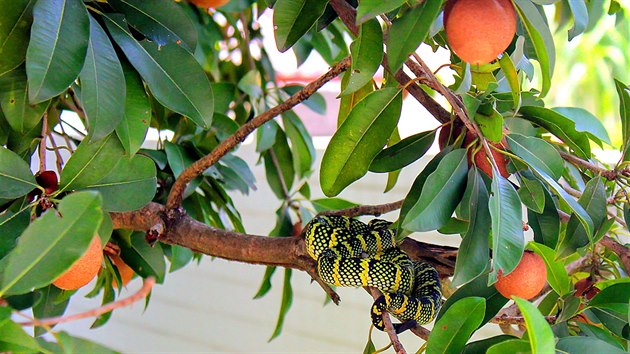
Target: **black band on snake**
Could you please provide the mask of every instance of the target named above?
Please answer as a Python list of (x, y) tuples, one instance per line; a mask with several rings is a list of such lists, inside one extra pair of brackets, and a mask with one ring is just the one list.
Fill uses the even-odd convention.
[(434, 319), (442, 304), (442, 297), (440, 283), (437, 271), (429, 263), (413, 261), (396, 246), (395, 231), (388, 228), (391, 223), (380, 219), (373, 219), (367, 224), (357, 220), (343, 216), (316, 216), (306, 227), (305, 235), (309, 255), (318, 262), (318, 272), (323, 281), (333, 286), (369, 286), (378, 288), (384, 294), (374, 302), (371, 311), (372, 324), (380, 330), (384, 329), (381, 313), (385, 310), (404, 323), (394, 325), (398, 333), (410, 327), (408, 320), (420, 324), (426, 324)]

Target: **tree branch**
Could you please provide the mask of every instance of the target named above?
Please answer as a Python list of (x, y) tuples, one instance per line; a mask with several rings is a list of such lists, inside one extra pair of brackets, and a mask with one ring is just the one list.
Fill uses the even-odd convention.
[(621, 171), (609, 170), (573, 155), (559, 150), (560, 156), (568, 162), (578, 167), (581, 167), (601, 176), (611, 181), (615, 180), (620, 173), (622, 173)]
[(620, 261), (624, 268), (626, 274), (630, 274), (630, 249), (608, 236), (604, 236), (600, 242), (604, 246), (612, 251), (619, 257)]
[[(383, 311), (382, 314), (383, 323), (385, 330), (389, 337), (394, 349), (397, 354), (406, 354), (406, 351), (400, 342), (400, 341), (391, 321), (388, 311)], [(373, 287), (366, 287), (367, 290), (375, 301), (383, 294), (379, 290)]]
[(400, 200), (395, 202), (377, 205), (360, 205), (353, 207), (345, 209), (324, 211), (320, 213), (321, 215), (340, 216), (354, 217), (364, 215), (371, 215), (378, 216), (401, 208), (404, 200)]
[(257, 116), (243, 125), (233, 134), (225, 140), (220, 143), (212, 152), (200, 159), (188, 167), (182, 172), (173, 185), (169, 194), (166, 205), (168, 209), (173, 209), (181, 206), (182, 196), (184, 191), (189, 182), (215, 163), (222, 157), (243, 141), (254, 131), (265, 123), (284, 112), (289, 110), (309, 97), (316, 92), (326, 83), (331, 80), (349, 67), (351, 58), (347, 57), (342, 60), (334, 66), (326, 73), (307, 85), (302, 89), (283, 102)]

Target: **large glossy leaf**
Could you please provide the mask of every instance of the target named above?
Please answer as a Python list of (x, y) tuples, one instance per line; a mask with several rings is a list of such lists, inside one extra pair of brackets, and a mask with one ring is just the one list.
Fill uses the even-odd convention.
[(38, 186), (28, 164), (12, 151), (0, 145), (0, 198), (10, 199), (14, 199), (24, 195)]
[(519, 179), (520, 183), (520, 188), (517, 190), (519, 197), (524, 205), (529, 209), (537, 213), (543, 213), (545, 206), (545, 193), (544, 188), (541, 182), (537, 180), (525, 178), (524, 177)]
[(119, 243), (121, 250), (121, 256), (130, 267), (139, 275), (144, 278), (153, 275), (158, 283), (162, 283), (166, 272), (166, 267), (163, 250), (158, 242), (152, 248), (145, 240), (144, 233), (136, 232), (127, 237), (123, 237), (123, 242)]
[(461, 352), (471, 335), (480, 325), (486, 309), (485, 303), (485, 299), (481, 297), (466, 297), (454, 303), (443, 315), (436, 323), (429, 337), (427, 344), (427, 353), (452, 353)]
[(9, 306), (4, 306), (0, 308), (0, 335), (0, 351), (8, 353), (36, 353), (41, 351), (40, 347), (33, 337), (32, 337), (18, 324), (11, 320), (12, 310)]
[(0, 214), (0, 235), (3, 235), (0, 238), (0, 259), (4, 258), (15, 246), (18, 238), (28, 226), (30, 222), (29, 209), (15, 212), (7, 210)]
[(77, 77), (83, 66), (87, 50), (89, 38), (89, 21), (87, 11), (82, 1), (78, 0), (38, 0), (33, 9), (34, 21), (31, 30), (31, 36), (27, 51), (26, 70), (28, 78), (29, 94), (29, 103), (36, 104), (58, 95), (68, 88)]
[(576, 336), (572, 337), (568, 337), (560, 338), (555, 348), (567, 353), (576, 354), (604, 353), (611, 354), (621, 354), (627, 352), (619, 348), (600, 339), (589, 337), (579, 337)]
[(474, 279), (482, 274), (489, 267), (489, 242), (491, 219), (488, 207), (489, 194), (482, 177), (477, 168), (471, 168), (468, 173), (467, 186), (465, 196), (462, 202), (469, 206), (470, 210), (470, 219), (467, 232), (463, 235), (463, 239), (460, 246), (456, 262), (453, 282), (453, 286), (458, 286)]
[(445, 224), (450, 218), (460, 201), (466, 185), (466, 179), (468, 168), (466, 153), (466, 149), (458, 149), (453, 151), (446, 156), (440, 162), (436, 170), (427, 178), (426, 182), (423, 186), (421, 195), (417, 202), (411, 209), (406, 216), (403, 222), (403, 228), (407, 230), (420, 232), (425, 231), (434, 230)]
[(564, 169), (564, 162), (557, 150), (549, 143), (541, 139), (534, 137), (529, 137), (518, 134), (508, 134), (507, 139), (508, 143), (512, 152), (521, 158), (529, 165), (533, 165), (543, 172), (557, 180), (561, 177)]
[(555, 48), (552, 35), (548, 26), (545, 20), (537, 9), (535, 5), (528, 0), (514, 0), (517, 11), (533, 45), (539, 63), (541, 68), (543, 82), (541, 92), (541, 96), (545, 96), (549, 90), (551, 85), (551, 78), (553, 74), (555, 63)]
[(125, 106), (120, 103), (125, 101), (126, 93), (125, 78), (117, 55), (107, 35), (96, 20), (90, 15), (90, 39), (84, 65), (80, 74), (81, 86), (81, 102), (87, 119), (89, 139), (98, 140), (112, 132), (123, 118)]
[[(593, 230), (597, 230), (607, 218), (607, 196), (605, 187), (603, 182), (602, 177), (598, 176), (592, 179), (587, 183), (582, 195), (578, 200), (579, 205), (583, 207), (590, 217), (593, 225)], [(574, 252), (577, 248), (582, 247), (592, 242), (593, 234), (587, 232), (574, 213), (569, 221), (564, 238), (558, 248), (559, 257), (566, 256)]]
[(522, 106), (519, 112), (523, 118), (531, 121), (536, 124), (541, 126), (562, 140), (580, 157), (586, 159), (590, 159), (591, 150), (589, 140), (587, 134), (576, 130), (575, 122), (557, 112), (546, 108), (533, 106)]
[(21, 294), (46, 285), (52, 282), (74, 263), (87, 249), (102, 220), (101, 199), (100, 194), (93, 192), (78, 192), (66, 196), (59, 204), (57, 210), (50, 210), (30, 224), (19, 239), (17, 246), (9, 255), (2, 260), (2, 280), (0, 284), (0, 295)]
[(276, 43), (277, 47), (280, 52), (284, 52), (293, 46), (316, 22), (319, 17), (323, 14), (328, 2), (327, 0), (277, 0), (274, 6), (273, 19)]
[(528, 244), (527, 248), (532, 250), (544, 260), (547, 271), (547, 279), (549, 284), (556, 293), (561, 296), (568, 295), (572, 290), (571, 283), (563, 263), (556, 261), (556, 255), (554, 250), (542, 244), (531, 242)]
[(350, 46), (352, 61), (352, 65), (350, 73), (350, 79), (341, 94), (342, 96), (353, 93), (360, 89), (373, 80), (373, 76), (381, 64), (383, 57), (383, 35), (380, 23), (375, 18), (364, 23), (360, 27), (359, 36), (354, 40)]
[(141, 79), (137, 73), (128, 64), (123, 64), (123, 69), (126, 86), (126, 95), (123, 119), (116, 128), (116, 133), (128, 155), (134, 155), (141, 147), (145, 139), (151, 120), (151, 104)]
[(589, 306), (613, 310), (614, 311), (623, 313), (623, 311), (627, 312), (630, 299), (630, 283), (622, 282), (607, 287), (590, 300)]
[[(65, 291), (53, 285), (50, 285), (42, 289), (38, 290), (42, 298), (34, 305), (32, 309), (34, 317), (39, 319), (44, 318), (60, 316), (65, 312), (70, 299), (63, 296)], [(35, 327), (35, 335), (38, 336), (47, 332), (43, 329)]]
[(412, 163), (423, 156), (432, 145), (435, 138), (435, 130), (420, 133), (410, 136), (395, 144), (379, 152), (372, 162), (370, 166), (369, 170), (373, 172), (388, 172), (398, 170)]
[(22, 133), (26, 132), (35, 127), (41, 120), (45, 111), (49, 108), (50, 100), (34, 105), (29, 104), (28, 99), (27, 77), (23, 67), (21, 66), (0, 77), (0, 105), (8, 123), (14, 131)]
[(434, 0), (432, 1), (426, 1), (416, 6), (394, 21), (388, 34), (387, 45), (388, 65), (393, 72), (396, 72), (407, 58), (428, 36), (431, 25), (440, 12), (442, 6), (443, 0)]
[(499, 63), (502, 71), (509, 85), (511, 91), (513, 102), (513, 106), (517, 112), (520, 106), (521, 100), (521, 84), (517, 69), (514, 63), (509, 55), (502, 55), (499, 59)]
[(281, 303), (277, 322), (273, 333), (269, 340), (270, 341), (274, 339), (281, 334), (285, 318), (292, 304), (293, 300), (293, 292), (291, 282), (292, 269), (286, 268), (284, 273), (283, 288)]
[[(341, 96), (337, 122), (337, 127), (340, 127), (356, 104), (362, 100), (366, 96), (370, 93), (374, 91), (374, 81), (369, 81), (371, 82), (366, 83), (363, 87), (351, 94)], [(343, 91), (347, 86), (352, 74), (346, 71), (343, 74), (341, 81), (341, 90)]]
[(611, 143), (608, 133), (602, 122), (595, 116), (587, 110), (577, 107), (555, 107), (553, 110), (572, 120), (575, 124), (575, 128), (577, 131), (584, 132), (590, 137), (590, 139), (597, 143), (601, 146), (601, 141), (605, 142), (610, 145)]
[(558, 241), (560, 230), (560, 221), (559, 214), (551, 194), (545, 189), (543, 189), (544, 198), (545, 200), (544, 209), (541, 213), (537, 213), (531, 210), (528, 210), (528, 221), (530, 226), (534, 232), (534, 241), (555, 249)]
[(14, 69), (24, 62), (27, 48), (26, 43), (28, 42), (32, 19), (32, 8), (36, 1), (34, 0), (16, 0), (3, 3), (3, 7), (0, 13), (0, 76)]
[(175, 2), (155, 0), (109, 0), (108, 3), (112, 5), (116, 11), (124, 13), (129, 24), (154, 42), (161, 46), (171, 43), (180, 44), (186, 48), (189, 52), (194, 52), (197, 42), (197, 32), (192, 21)]
[(404, 4), (406, 0), (393, 0), (389, 1), (375, 0), (361, 0), (357, 9), (357, 18), (356, 20), (357, 24), (361, 24), (378, 15), (392, 11)]
[(477, 341), (471, 342), (466, 345), (461, 354), (479, 354), (486, 353), (490, 347), (499, 343), (514, 339), (517, 337), (509, 335), (500, 335), (496, 336)]
[(524, 317), (532, 353), (536, 354), (537, 353), (555, 353), (555, 344), (554, 336), (550, 326), (538, 309), (531, 303), (526, 300), (516, 297), (514, 299)]
[(622, 140), (623, 138), (622, 152), (624, 161), (628, 161), (628, 149), (630, 146), (630, 88), (626, 85), (620, 81), (615, 80), (615, 85), (617, 93), (619, 97), (619, 106), (620, 116), (622, 128)]
[(486, 307), (485, 314), (480, 326), (482, 326), (495, 316), (498, 312), (508, 301), (508, 300), (499, 293), (493, 285), (488, 286), (488, 275), (482, 275), (467, 283), (462, 286), (446, 300), (436, 318), (437, 322), (450, 307), (462, 298), (478, 296), (486, 299)]
[(202, 68), (191, 54), (177, 44), (172, 44), (161, 46), (146, 40), (138, 42), (129, 31), (123, 17), (119, 15), (113, 14), (103, 17), (111, 35), (134, 67), (142, 77), (157, 100), (166, 107), (188, 117), (194, 122), (202, 127), (207, 127), (211, 126), (214, 108), (212, 88), (208, 79)]
[(526, 354), (531, 353), (531, 348), (530, 344), (527, 340), (519, 339), (513, 339), (509, 340), (506, 340), (499, 343), (493, 345), (488, 348), (486, 354), (496, 354), (513, 353)]
[(489, 205), (492, 223), (492, 236), (493, 244), (492, 248), (493, 252), (492, 259), (492, 272), (490, 276), (490, 284), (495, 283), (500, 271), (504, 276), (513, 271), (520, 261), (524, 248), (524, 237), (522, 225), (522, 209), (520, 200), (517, 193), (510, 182), (501, 176), (495, 168), (494, 177), (492, 181), (491, 196), (489, 200)]
[(335, 196), (351, 183), (365, 175), (371, 162), (387, 142), (398, 122), (402, 106), (402, 96), (400, 90), (396, 88), (386, 88), (371, 93), (356, 105), (342, 125), (334, 134), (323, 156), (320, 173), (320, 181), (323, 192), (328, 196)]

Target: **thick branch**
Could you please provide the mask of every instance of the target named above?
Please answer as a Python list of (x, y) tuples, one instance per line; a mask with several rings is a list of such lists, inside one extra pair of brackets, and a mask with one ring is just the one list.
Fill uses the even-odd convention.
[(615, 180), (620, 173), (619, 171), (611, 170), (606, 169), (590, 162), (568, 153), (561, 151), (560, 152), (561, 157), (570, 163), (578, 167), (581, 167), (590, 171), (594, 173), (602, 176), (610, 181)]
[(604, 246), (612, 251), (619, 257), (620, 261), (624, 268), (626, 274), (630, 274), (630, 249), (627, 247), (619, 243), (613, 239), (608, 236), (604, 236), (600, 242)]
[(377, 205), (360, 205), (346, 209), (325, 211), (320, 214), (325, 215), (334, 215), (341, 216), (354, 217), (364, 215), (371, 215), (378, 216), (401, 208), (404, 200), (400, 200), (395, 202)]
[(285, 101), (257, 116), (250, 121), (243, 125), (232, 135), (222, 142), (210, 153), (186, 168), (173, 184), (166, 204), (169, 209), (173, 209), (177, 207), (181, 204), (182, 196), (187, 184), (210, 167), (226, 154), (247, 138), (247, 136), (265, 123), (277, 116), (291, 109), (295, 106), (308, 98), (322, 87), (326, 83), (331, 80), (349, 67), (350, 63), (350, 58), (345, 58), (334, 66), (326, 73), (300, 90)]
[[(382, 315), (383, 323), (385, 330), (389, 337), (394, 349), (397, 354), (406, 354), (406, 351), (400, 342), (400, 341), (391, 321), (391, 319), (388, 312), (383, 311)], [(382, 294), (378, 289), (371, 287), (366, 288), (374, 300), (377, 300)]]

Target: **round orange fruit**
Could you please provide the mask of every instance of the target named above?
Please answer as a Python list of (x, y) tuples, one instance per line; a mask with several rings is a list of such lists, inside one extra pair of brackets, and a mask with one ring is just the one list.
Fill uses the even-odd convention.
[[(467, 153), (469, 166), (473, 164), (473, 160), (472, 156), (473, 150), (477, 150), (474, 156), (474, 164), (487, 175), (491, 177), (493, 176), (492, 167), (485, 149), (479, 144), (468, 149)], [(492, 156), (497, 165), (497, 169), (504, 178), (508, 178), (510, 174), (507, 169), (508, 159), (504, 154), (490, 147)], [(464, 141), (464, 147), (466, 147), (472, 143), (475, 138), (473, 134), (467, 131)], [(491, 145), (502, 150), (507, 146), (507, 142), (504, 138), (500, 144), (496, 143), (488, 143)]]
[(222, 6), (228, 3), (231, 0), (189, 0), (190, 2), (199, 7), (206, 8), (214, 8)]
[(537, 295), (542, 290), (546, 283), (547, 276), (547, 272), (545, 264), (542, 258), (538, 255), (532, 252), (526, 251), (523, 255), (522, 259), (514, 270), (506, 276), (502, 276), (501, 272), (499, 272), (498, 281), (494, 284), (496, 289), (505, 297), (509, 299), (514, 296), (526, 299), (530, 299)]
[(103, 257), (101, 240), (98, 235), (95, 235), (92, 240), (87, 251), (64, 273), (52, 283), (59, 288), (66, 290), (75, 290), (80, 288), (87, 284), (97, 275), (101, 268)]
[[(134, 273), (133, 269), (126, 264), (119, 256), (111, 256), (110, 258), (119, 272), (122, 282), (122, 286), (126, 286), (130, 282), (133, 277)], [(115, 278), (112, 283), (114, 287), (117, 287), (117, 282)]]
[(516, 12), (511, 0), (449, 0), (446, 4), (444, 12), (444, 26), (448, 43), (451, 49), (463, 60), (472, 64), (483, 64), (490, 63), (509, 46), (516, 32)]

